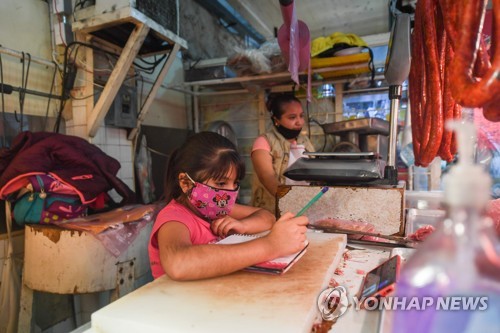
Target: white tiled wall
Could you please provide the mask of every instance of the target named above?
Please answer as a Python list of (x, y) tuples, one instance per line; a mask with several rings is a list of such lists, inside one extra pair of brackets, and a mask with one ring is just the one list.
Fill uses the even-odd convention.
[[(121, 165), (117, 175), (123, 181), (135, 192), (134, 170), (133, 161), (133, 146), (132, 141), (128, 140), (127, 135), (127, 130), (125, 129), (101, 126), (94, 137), (89, 139), (89, 142), (99, 147), (103, 152), (119, 161)], [(88, 138), (87, 133), (86, 118), (78, 116), (76, 114), (85, 114), (85, 105), (83, 105), (73, 103), (73, 119), (66, 122), (66, 133), (70, 135), (75, 135), (84, 138)], [(121, 202), (121, 197), (116, 191), (112, 190), (109, 194), (116, 202)]]
[[(120, 170), (118, 172), (117, 176), (122, 180), (135, 192), (133, 160), (133, 148), (132, 141), (127, 139), (127, 131), (124, 129), (108, 127), (100, 127), (96, 136), (91, 141), (107, 154), (120, 162), (121, 166)], [(121, 201), (121, 197), (114, 190), (110, 192), (111, 197), (117, 202)]]

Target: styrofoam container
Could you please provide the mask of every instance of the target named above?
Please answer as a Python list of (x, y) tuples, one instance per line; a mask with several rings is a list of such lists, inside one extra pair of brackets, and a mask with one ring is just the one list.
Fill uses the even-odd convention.
[(436, 209), (419, 209), (411, 208), (407, 210), (405, 228), (405, 237), (413, 233), (418, 230), (418, 229), (427, 225), (430, 225), (436, 228), (440, 222), (444, 219), (445, 215), (445, 211)]
[(405, 191), (405, 200), (406, 208), (415, 208), (421, 210), (438, 210), (443, 209), (444, 195), (444, 191)]

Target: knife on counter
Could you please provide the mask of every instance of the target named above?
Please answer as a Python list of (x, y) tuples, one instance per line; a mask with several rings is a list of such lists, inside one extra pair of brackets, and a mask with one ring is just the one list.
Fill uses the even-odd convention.
[[(369, 236), (376, 237), (389, 240), (394, 241), (398, 244), (414, 244), (415, 242), (405, 237), (397, 236), (385, 235), (378, 233), (374, 233), (358, 231), (339, 228), (333, 227), (321, 226), (317, 226), (309, 224), (307, 228), (320, 231), (327, 233), (338, 233), (350, 235)], [(377, 242), (372, 242), (375, 243)]]

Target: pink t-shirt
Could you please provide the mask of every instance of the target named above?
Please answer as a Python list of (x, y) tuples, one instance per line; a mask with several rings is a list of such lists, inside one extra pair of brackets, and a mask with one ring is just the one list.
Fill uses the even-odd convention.
[(260, 136), (255, 139), (252, 149), (252, 152), (260, 149), (270, 152), (271, 150), (270, 144), (264, 136)]
[(217, 240), (217, 236), (213, 234), (210, 228), (210, 224), (197, 216), (190, 210), (173, 199), (172, 201), (159, 212), (154, 223), (148, 246), (148, 250), (152, 274), (155, 279), (165, 274), (165, 273), (161, 265), (157, 234), (159, 229), (166, 223), (174, 221), (184, 224), (188, 229), (190, 233), (190, 239), (193, 245), (206, 244), (211, 243)]
[[(255, 140), (252, 147), (252, 152), (256, 150), (264, 150), (270, 152), (271, 148), (269, 143), (267, 139), (263, 136), (258, 136)], [(294, 140), (292, 141), (291, 142), (291, 147), (290, 145), (291, 150), (298, 149), (303, 150), (299, 153), (302, 154), (305, 149), (303, 145), (298, 145), (296, 141)]]

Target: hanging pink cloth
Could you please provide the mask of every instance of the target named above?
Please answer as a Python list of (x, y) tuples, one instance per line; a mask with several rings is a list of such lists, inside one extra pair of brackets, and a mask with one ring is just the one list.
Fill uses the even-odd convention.
[(298, 75), (300, 71), (308, 71), (308, 79), (307, 98), (309, 102), (311, 99), (310, 76), (310, 33), (306, 24), (302, 21), (297, 19), (294, 2), (293, 0), (280, 0), (281, 10), (284, 22), (278, 32), (278, 42), (284, 58), (288, 65), (288, 69), (291, 74), (291, 78), (295, 83), (300, 84)]

